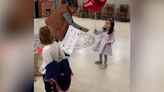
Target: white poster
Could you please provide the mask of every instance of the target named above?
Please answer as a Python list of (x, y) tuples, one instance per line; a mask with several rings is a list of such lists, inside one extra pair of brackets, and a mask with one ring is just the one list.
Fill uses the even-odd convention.
[(81, 32), (82, 31), (70, 25), (68, 29), (64, 39), (63, 40), (60, 45), (61, 49), (66, 53), (70, 55), (70, 53), (71, 55), (76, 44), (78, 38), (79, 38)]

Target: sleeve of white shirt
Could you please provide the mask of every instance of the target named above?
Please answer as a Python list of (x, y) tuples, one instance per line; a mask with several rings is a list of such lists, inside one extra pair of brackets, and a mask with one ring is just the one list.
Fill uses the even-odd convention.
[(59, 45), (59, 55), (60, 53), (59, 57), (60, 55), (60, 60), (66, 59), (64, 52), (61, 48), (60, 46), (60, 42), (58, 43)]
[(60, 62), (61, 60), (65, 59), (65, 55), (63, 51), (60, 47), (60, 42), (56, 43), (58, 42), (54, 42), (52, 49), (54, 51), (50, 54), (54, 55), (52, 56), (55, 61), (56, 59), (56, 62)]
[(44, 47), (43, 50), (42, 54), (43, 60), (43, 62), (39, 70), (42, 74), (45, 74), (46, 72), (46, 66), (52, 61), (52, 57), (49, 52), (49, 47)]
[(40, 66), (39, 71), (43, 74), (45, 74), (46, 70), (45, 68), (46, 66), (46, 62), (45, 57), (44, 59), (45, 53), (44, 49), (43, 47), (42, 56), (43, 58), (41, 68)]
[(39, 69), (39, 72), (43, 74), (47, 73), (46, 72), (46, 68), (45, 70), (46, 65), (44, 64), (43, 63)]
[[(46, 68), (45, 70), (46, 64), (45, 58), (43, 58), (42, 64), (39, 70), (42, 74), (45, 74), (46, 72)], [(43, 54), (42, 55), (43, 57)]]

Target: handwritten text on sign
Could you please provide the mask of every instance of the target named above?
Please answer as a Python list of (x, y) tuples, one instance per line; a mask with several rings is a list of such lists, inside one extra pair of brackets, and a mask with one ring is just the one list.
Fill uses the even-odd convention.
[(62, 49), (63, 51), (64, 49), (64, 52), (68, 54), (72, 54), (74, 48), (78, 38), (79, 38), (81, 32), (82, 31), (70, 25), (65, 36), (65, 37), (61, 43), (60, 46)]

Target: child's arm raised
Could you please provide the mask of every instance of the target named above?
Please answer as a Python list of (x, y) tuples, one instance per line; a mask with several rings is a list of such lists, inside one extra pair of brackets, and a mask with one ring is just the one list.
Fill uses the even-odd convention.
[(59, 49), (59, 54), (60, 60), (66, 59), (65, 53), (64, 52), (61, 48), (60, 45), (61, 43), (60, 42), (58, 43)]
[(88, 29), (83, 27), (74, 22), (71, 14), (67, 13), (64, 13), (63, 16), (64, 18), (68, 23), (76, 28), (85, 32), (88, 32), (90, 30)]
[(94, 34), (97, 35), (101, 34), (103, 31), (103, 29), (101, 28), (97, 29), (94, 29)]

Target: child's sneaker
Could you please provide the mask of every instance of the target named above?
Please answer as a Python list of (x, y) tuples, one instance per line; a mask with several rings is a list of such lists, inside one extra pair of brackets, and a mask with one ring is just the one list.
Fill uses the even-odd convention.
[(102, 69), (106, 69), (108, 65), (109, 64), (104, 64), (99, 67)]
[(102, 64), (102, 61), (96, 61), (95, 64)]

